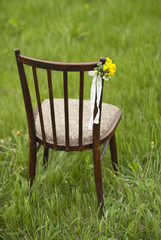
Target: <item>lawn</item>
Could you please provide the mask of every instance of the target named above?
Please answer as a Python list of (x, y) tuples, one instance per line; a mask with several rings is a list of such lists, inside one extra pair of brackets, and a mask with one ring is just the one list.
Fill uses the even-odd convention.
[[(0, 239), (7, 240), (13, 239), (38, 240), (98, 240), (161, 240), (161, 148), (160, 144), (161, 134), (161, 67), (160, 63), (161, 55), (161, 0), (112, 0), (98, 1), (72, 0), (53, 1), (31, 0), (0, 0), (0, 131)], [(14, 53), (14, 48), (19, 48), (22, 54), (46, 60), (75, 62), (92, 61), (98, 61), (101, 56), (110, 57), (117, 64), (117, 70), (113, 78), (104, 87), (104, 101), (118, 106), (122, 111), (122, 119), (116, 132), (119, 164), (119, 174), (115, 174), (111, 165), (109, 150), (108, 148), (102, 161), (102, 168), (105, 208), (103, 216), (99, 216), (94, 180), (92, 151), (87, 151), (80, 153), (50, 152), (49, 165), (45, 170), (42, 165), (42, 148), (38, 154), (37, 163), (37, 175), (31, 192), (30, 191), (28, 177), (28, 134), (26, 117)], [(78, 97), (78, 83), (71, 74), (69, 90), (69, 96)], [(86, 75), (85, 98), (89, 99), (92, 78)], [(42, 96), (44, 100), (48, 93), (45, 90), (46, 79), (41, 75)], [(62, 96), (63, 90), (57, 80), (56, 84), (57, 88), (56, 97)], [(32, 78), (30, 78), (31, 89), (32, 91)]]

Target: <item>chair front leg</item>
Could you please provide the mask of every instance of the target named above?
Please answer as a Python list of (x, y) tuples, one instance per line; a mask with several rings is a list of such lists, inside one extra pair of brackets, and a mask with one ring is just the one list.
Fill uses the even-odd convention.
[(115, 171), (118, 171), (117, 167), (118, 163), (117, 158), (117, 150), (116, 145), (115, 134), (113, 134), (112, 138), (110, 140), (110, 148), (112, 163), (113, 167)]
[(29, 140), (29, 174), (30, 188), (32, 187), (33, 181), (35, 177), (36, 167), (36, 141), (34, 140)]
[(98, 146), (97, 146), (94, 146), (93, 148), (93, 152), (94, 168), (95, 182), (97, 195), (98, 199), (98, 203), (100, 208), (100, 212), (102, 215), (104, 203), (103, 196), (102, 179), (101, 168), (100, 149)]
[(43, 165), (46, 165), (48, 162), (49, 148), (44, 148), (43, 161)]

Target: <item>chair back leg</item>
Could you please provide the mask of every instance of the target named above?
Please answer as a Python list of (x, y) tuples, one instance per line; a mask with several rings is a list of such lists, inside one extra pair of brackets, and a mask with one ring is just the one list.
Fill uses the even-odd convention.
[(48, 164), (49, 148), (44, 148), (43, 161), (43, 166), (47, 164)]
[(94, 146), (93, 148), (93, 152), (94, 168), (95, 182), (97, 195), (98, 199), (98, 203), (100, 208), (100, 212), (102, 215), (103, 209), (104, 204), (103, 195), (102, 180), (101, 167), (100, 150), (98, 146)]
[(117, 150), (116, 145), (115, 134), (113, 134), (112, 138), (110, 140), (110, 146), (111, 158), (113, 167), (115, 171), (118, 171), (117, 166), (118, 165), (117, 158)]
[(36, 150), (37, 152), (36, 147), (36, 141), (29, 141), (29, 175), (30, 187), (32, 187), (33, 181), (35, 177), (36, 167)]

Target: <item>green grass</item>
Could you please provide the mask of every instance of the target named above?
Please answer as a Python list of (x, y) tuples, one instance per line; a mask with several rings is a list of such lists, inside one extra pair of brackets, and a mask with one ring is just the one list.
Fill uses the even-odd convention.
[[(88, 1), (58, 0), (50, 1), (34, 0), (36, 1), (0, 0), (0, 60), (0, 182), (0, 239), (7, 240), (11, 239), (42, 240), (68, 239), (85, 240), (131, 240), (136, 239), (161, 240), (161, 149), (160, 145), (161, 133), (161, 89), (160, 85), (161, 73), (160, 61), (161, 57), (161, 0), (147, 0), (149, 1), (137, 0), (133, 1), (125, 0)], [(44, 170), (42, 166), (42, 150), (38, 153), (37, 173), (34, 185), (30, 192), (28, 178), (28, 136), (27, 125), (17, 69), (13, 50), (18, 47), (23, 55), (49, 60), (74, 62), (89, 61), (98, 61), (100, 56), (108, 56), (113, 59), (117, 66), (117, 72), (110, 82), (105, 83), (104, 94), (104, 101), (119, 106), (122, 111), (122, 119), (116, 133), (118, 150), (119, 166), (119, 174), (115, 176), (111, 165), (109, 151), (107, 150), (102, 162), (103, 182), (105, 207), (103, 217), (99, 216), (93, 173), (92, 152), (88, 151), (81, 153), (50, 152), (49, 166)], [(71, 74), (69, 96), (78, 97), (77, 91), (78, 81), (74, 80), (75, 75)], [(40, 71), (40, 80), (43, 99), (47, 96), (45, 89), (46, 84), (44, 76)], [(85, 98), (89, 100), (91, 79), (88, 75), (85, 84)], [(55, 81), (55, 97), (62, 96), (61, 82)], [(33, 94), (32, 78), (30, 78), (31, 90)], [(31, 77), (31, 72), (27, 68), (27, 74)], [(19, 130), (23, 130), (22, 134), (16, 135)], [(54, 78), (59, 79), (60, 77), (57, 73)], [(150, 142), (154, 141), (154, 145)]]

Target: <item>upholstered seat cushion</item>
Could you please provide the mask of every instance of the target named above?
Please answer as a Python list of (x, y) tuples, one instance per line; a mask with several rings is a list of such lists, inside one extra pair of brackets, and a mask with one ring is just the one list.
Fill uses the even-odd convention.
[[(70, 144), (78, 145), (79, 122), (79, 100), (77, 99), (70, 99), (68, 100), (69, 108), (69, 132)], [(64, 145), (65, 143), (65, 131), (64, 108), (64, 99), (54, 99), (55, 116), (56, 124), (57, 141), (59, 145), (60, 144)], [(120, 109), (116, 106), (109, 104), (102, 103), (101, 130), (101, 136), (105, 134), (110, 127), (118, 113)], [(91, 114), (90, 105), (90, 101), (88, 100), (83, 100), (83, 143), (92, 141), (92, 130), (88, 130), (88, 125), (90, 118)], [(52, 127), (50, 109), (50, 103), (49, 99), (45, 99), (42, 104), (42, 108), (44, 123), (46, 138), (47, 140), (52, 141), (53, 141)], [(35, 122), (36, 124), (36, 129), (38, 136), (42, 136), (40, 123), (39, 114), (37, 114)]]

